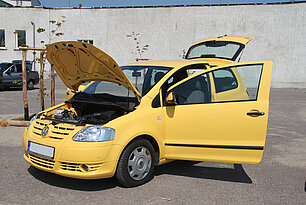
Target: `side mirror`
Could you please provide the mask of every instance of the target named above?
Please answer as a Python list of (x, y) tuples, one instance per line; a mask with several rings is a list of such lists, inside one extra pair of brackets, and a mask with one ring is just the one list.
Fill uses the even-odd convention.
[(176, 101), (175, 96), (173, 92), (172, 92), (168, 93), (168, 94), (166, 98), (166, 104), (169, 105), (176, 105)]

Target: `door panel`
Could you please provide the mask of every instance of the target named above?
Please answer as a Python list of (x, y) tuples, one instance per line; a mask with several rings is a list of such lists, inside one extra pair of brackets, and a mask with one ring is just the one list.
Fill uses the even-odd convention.
[(17, 87), (22, 86), (22, 75), (21, 64), (15, 64), (17, 65), (13, 65), (9, 68), (3, 73), (3, 84), (4, 86), (13, 87)]
[[(255, 164), (260, 162), (262, 156), (265, 143), (268, 115), (268, 107), (272, 62), (267, 61), (265, 62), (254, 62), (234, 64), (227, 66), (220, 67), (201, 72), (173, 86), (170, 90), (179, 98), (181, 94), (181, 87), (198, 77), (207, 73), (211, 75), (222, 70), (230, 70), (234, 75), (237, 85), (231, 87), (227, 83), (223, 81), (225, 88), (231, 88), (215, 94), (215, 90), (220, 91), (220, 87), (215, 89), (215, 83), (218, 83), (215, 78), (210, 78), (210, 95), (217, 97), (211, 98), (210, 102), (197, 102), (193, 104), (183, 103), (173, 106), (164, 106), (165, 134), (166, 156), (170, 159), (174, 159), (195, 160)], [(252, 91), (251, 97), (248, 93)], [(229, 76), (226, 73), (226, 80)], [(257, 85), (254, 84), (257, 78)], [(257, 71), (260, 66), (260, 72)]]
[(17, 69), (15, 65), (12, 65), (11, 67), (6, 70), (3, 74), (3, 85), (6, 86), (12, 86), (15, 84), (13, 84), (15, 77), (15, 72), (17, 72)]

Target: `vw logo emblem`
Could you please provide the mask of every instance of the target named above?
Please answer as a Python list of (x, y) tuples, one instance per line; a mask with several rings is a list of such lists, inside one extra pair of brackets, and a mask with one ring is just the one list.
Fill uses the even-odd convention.
[(49, 131), (49, 127), (46, 125), (42, 130), (41, 132), (41, 136), (44, 137), (48, 134)]

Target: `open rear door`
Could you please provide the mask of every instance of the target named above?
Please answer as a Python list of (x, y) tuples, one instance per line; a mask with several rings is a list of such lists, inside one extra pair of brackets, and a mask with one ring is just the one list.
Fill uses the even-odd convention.
[(220, 37), (216, 37), (202, 40), (195, 43), (189, 48), (187, 53), (186, 55), (186, 59), (200, 59), (221, 60), (225, 60), (236, 61), (237, 58), (241, 55), (243, 50), (245, 46), (250, 40), (254, 39), (254, 37), (244, 36), (218, 36)]

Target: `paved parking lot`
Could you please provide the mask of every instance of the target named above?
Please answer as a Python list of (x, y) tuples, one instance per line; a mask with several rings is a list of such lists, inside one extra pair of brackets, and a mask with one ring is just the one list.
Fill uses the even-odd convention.
[[(44, 172), (30, 166), (23, 160), (23, 149), (21, 145), (21, 138), (24, 128), (16, 127), (10, 127), (0, 128), (0, 204), (55, 204), (59, 203), (66, 204), (305, 204), (306, 200), (306, 118), (306, 89), (272, 89), (270, 101), (270, 112), (266, 146), (262, 162), (257, 165), (239, 165), (215, 163), (177, 161), (156, 168), (155, 176), (152, 181), (142, 186), (134, 188), (121, 188), (114, 179), (94, 180), (95, 181), (71, 179)], [(17, 117), (23, 115), (22, 96), (22, 90), (16, 89), (9, 91), (0, 91), (0, 119)], [(29, 91), (29, 107), (31, 113), (38, 112), (40, 107), (37, 97), (38, 89)], [(64, 101), (65, 97), (65, 88), (61, 82), (57, 81), (56, 99), (57, 103)], [(50, 105), (49, 97), (45, 104)]]

